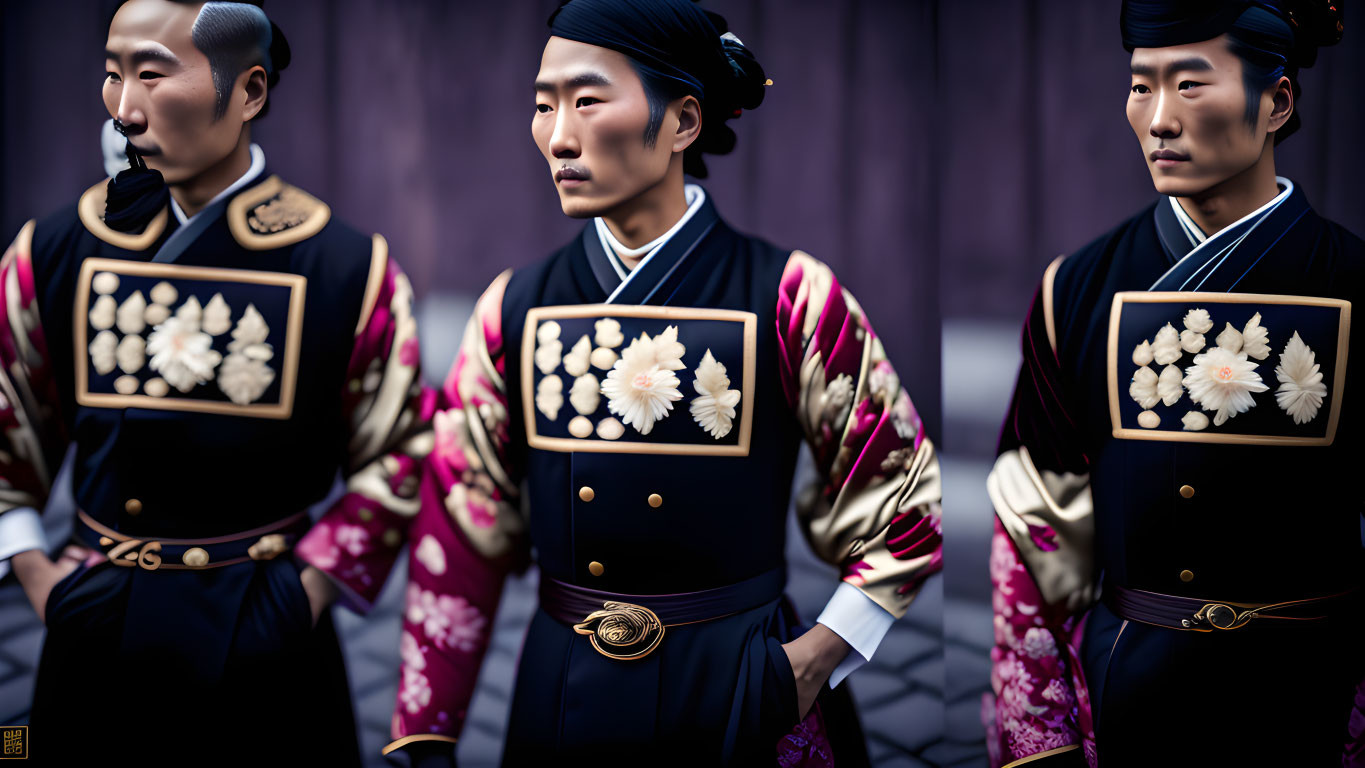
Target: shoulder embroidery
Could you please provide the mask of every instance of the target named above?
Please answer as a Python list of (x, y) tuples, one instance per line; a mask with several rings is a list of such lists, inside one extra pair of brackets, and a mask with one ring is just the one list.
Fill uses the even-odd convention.
[(325, 203), (300, 189), (286, 183), (277, 176), (272, 176), (259, 185), (240, 194), (229, 203), (227, 215), (230, 230), (240, 245), (251, 250), (269, 250), (298, 243), (318, 233), (330, 219), (330, 209)]
[(164, 232), (169, 218), (169, 206), (165, 207), (157, 214), (140, 234), (132, 234), (116, 231), (104, 223), (104, 214), (109, 180), (105, 179), (86, 190), (81, 197), (78, 204), (78, 215), (86, 229), (103, 241), (120, 248), (132, 251), (143, 251), (151, 247)]

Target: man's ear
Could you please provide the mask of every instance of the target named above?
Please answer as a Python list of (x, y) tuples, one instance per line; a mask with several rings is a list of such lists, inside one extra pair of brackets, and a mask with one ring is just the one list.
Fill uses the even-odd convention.
[(702, 126), (702, 117), (700, 103), (694, 96), (689, 95), (680, 99), (670, 106), (678, 110), (678, 128), (672, 139), (672, 151), (676, 153), (684, 151), (699, 137)]
[(240, 107), (240, 119), (244, 123), (253, 119), (264, 109), (268, 95), (267, 74), (262, 66), (256, 65), (239, 76), (234, 93), (234, 100)]
[(1287, 77), (1281, 77), (1275, 85), (1271, 95), (1272, 104), (1269, 119), (1268, 132), (1272, 134), (1281, 128), (1292, 116), (1294, 108), (1294, 99), (1291, 80)]

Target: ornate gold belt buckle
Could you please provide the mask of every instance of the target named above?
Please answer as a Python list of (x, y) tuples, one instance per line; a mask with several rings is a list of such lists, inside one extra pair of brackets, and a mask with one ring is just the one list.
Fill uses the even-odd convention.
[(664, 627), (656, 614), (646, 607), (627, 603), (605, 602), (603, 610), (595, 611), (573, 627), (575, 633), (588, 636), (593, 647), (603, 655), (616, 660), (634, 660), (646, 657), (660, 644), (664, 634)]
[(1195, 614), (1194, 619), (1196, 623), (1205, 623), (1217, 629), (1228, 630), (1239, 628), (1246, 625), (1254, 615), (1255, 611), (1246, 611), (1239, 613), (1232, 607), (1221, 603), (1210, 603), (1205, 605)]
[(159, 553), (163, 545), (158, 541), (146, 541), (131, 539), (119, 543), (107, 552), (106, 556), (110, 562), (117, 566), (130, 567), (137, 566), (149, 571), (157, 570), (163, 561)]

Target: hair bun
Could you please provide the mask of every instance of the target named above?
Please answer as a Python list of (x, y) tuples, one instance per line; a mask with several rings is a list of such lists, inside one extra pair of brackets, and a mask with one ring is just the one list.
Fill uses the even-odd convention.
[(1299, 66), (1308, 67), (1315, 63), (1318, 49), (1334, 45), (1341, 41), (1344, 31), (1342, 0), (1292, 0), (1285, 5), (1295, 34), (1295, 49), (1294, 56)]
[(271, 41), (269, 49), (273, 70), (272, 78), (277, 81), (280, 73), (290, 64), (292, 56), (291, 49), (283, 31), (271, 20)]

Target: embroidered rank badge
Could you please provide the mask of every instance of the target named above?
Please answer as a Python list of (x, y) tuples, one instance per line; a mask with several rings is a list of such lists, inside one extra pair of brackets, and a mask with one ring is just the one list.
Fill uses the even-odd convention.
[(1292, 296), (1187, 292), (1123, 292), (1115, 295), (1111, 310), (1108, 343), (1108, 397), (1114, 438), (1237, 444), (1298, 445), (1330, 445), (1334, 440), (1341, 404), (1349, 345), (1350, 303), (1342, 300)]
[(288, 418), (292, 411), (301, 336), (306, 278), (300, 275), (95, 258), (85, 260), (79, 277), (74, 320), (76, 395), (79, 405), (110, 408), (139, 408), (216, 413), (276, 419)]
[(756, 348), (756, 314), (739, 311), (652, 306), (584, 305), (534, 308), (528, 312), (522, 347), (522, 391), (529, 446), (558, 452), (617, 452), (720, 456), (747, 456), (751, 437)]

